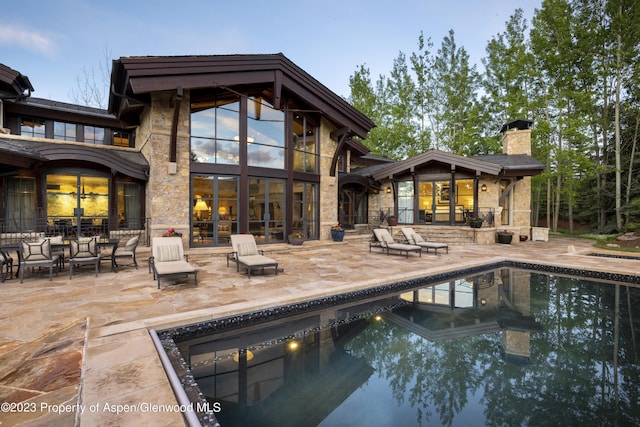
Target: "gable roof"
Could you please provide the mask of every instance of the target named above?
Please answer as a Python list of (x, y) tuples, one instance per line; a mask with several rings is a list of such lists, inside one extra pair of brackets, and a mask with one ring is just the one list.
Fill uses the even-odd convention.
[(478, 159), (476, 159), (438, 150), (433, 149), (410, 158), (395, 163), (386, 167), (376, 170), (372, 175), (374, 179), (379, 180), (408, 172), (412, 172), (415, 168), (427, 163), (434, 162), (449, 164), (454, 167), (467, 169), (489, 174), (496, 175), (501, 171), (501, 167), (497, 164)]
[(544, 165), (532, 157), (526, 154), (510, 155), (491, 155), (467, 157), (443, 151), (433, 149), (418, 155), (372, 171), (372, 178), (379, 180), (414, 171), (417, 168), (428, 163), (435, 162), (451, 165), (455, 169), (465, 169), (490, 175), (523, 176), (539, 175), (544, 168)]
[(109, 103), (109, 111), (121, 118), (134, 117), (138, 114), (130, 114), (132, 109), (139, 111), (149, 100), (149, 94), (160, 91), (174, 91), (178, 88), (189, 89), (227, 87), (242, 85), (272, 85), (276, 105), (280, 102), (280, 97), (283, 88), (312, 107), (334, 124), (338, 128), (347, 128), (349, 134), (364, 139), (375, 124), (367, 117), (285, 57), (281, 52), (277, 54), (185, 56), (139, 57), (123, 57), (113, 62), (111, 81), (112, 85), (112, 93)]

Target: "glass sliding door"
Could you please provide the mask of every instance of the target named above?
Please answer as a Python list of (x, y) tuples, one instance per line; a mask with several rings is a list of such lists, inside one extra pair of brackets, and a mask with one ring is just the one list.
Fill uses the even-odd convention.
[(319, 239), (318, 214), (318, 185), (313, 183), (298, 182), (294, 182), (293, 195), (293, 214), (292, 231), (300, 231), (304, 233), (308, 239)]
[(434, 222), (435, 214), (434, 210), (435, 206), (435, 194), (433, 190), (434, 187), (433, 182), (419, 182), (419, 196), (418, 205), (419, 207), (418, 224), (429, 224)]
[(402, 224), (413, 224), (414, 218), (414, 185), (413, 181), (398, 182), (398, 222)]
[(254, 235), (258, 243), (272, 243), (285, 241), (284, 230), (285, 198), (285, 191), (286, 185), (285, 181), (280, 179), (249, 178), (249, 200), (248, 204), (249, 222), (249, 232)]
[(108, 227), (109, 199), (109, 179), (105, 177), (93, 176), (78, 174), (50, 174), (46, 178), (47, 219), (55, 234), (62, 235), (66, 237), (102, 235)]
[(5, 203), (5, 222), (1, 232), (12, 232), (36, 230), (36, 191), (35, 178), (6, 178)]
[(238, 233), (238, 177), (232, 176), (196, 175), (192, 177), (192, 213), (191, 244), (197, 246), (213, 246), (228, 245), (230, 241), (230, 235)]

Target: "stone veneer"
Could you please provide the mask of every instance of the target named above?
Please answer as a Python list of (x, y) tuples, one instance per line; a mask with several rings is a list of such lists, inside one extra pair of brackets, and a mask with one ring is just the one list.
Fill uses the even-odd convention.
[(151, 218), (150, 229), (150, 237), (159, 236), (170, 228), (174, 228), (183, 234), (183, 243), (188, 247), (189, 234), (190, 154), (189, 128), (190, 114), (190, 91), (185, 91), (180, 108), (177, 137), (177, 158), (175, 174), (170, 173), (169, 151), (173, 116), (173, 101), (175, 94), (171, 92), (153, 93), (151, 106), (146, 108), (141, 115), (141, 124), (138, 129), (136, 143), (150, 163), (150, 172), (145, 201), (147, 217)]

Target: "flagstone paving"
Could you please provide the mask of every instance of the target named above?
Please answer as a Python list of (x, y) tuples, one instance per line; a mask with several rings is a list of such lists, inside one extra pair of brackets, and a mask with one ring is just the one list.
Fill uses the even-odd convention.
[(139, 269), (125, 268), (114, 274), (105, 264), (97, 278), (88, 268), (82, 268), (70, 281), (65, 270), (50, 281), (45, 273), (26, 278), (22, 284), (15, 277), (0, 284), (0, 404), (0, 426), (173, 426), (183, 424), (181, 413), (173, 411), (159, 411), (155, 405), (176, 405), (176, 401), (148, 332), (149, 328), (162, 329), (373, 286), (508, 259), (636, 275), (640, 274), (640, 260), (586, 256), (595, 251), (590, 240), (552, 237), (547, 242), (529, 241), (512, 244), (470, 245), (451, 246), (449, 253), (401, 256), (387, 255), (375, 248), (371, 253), (365, 239), (347, 239), (342, 243), (306, 241), (303, 246), (271, 245), (264, 247), (267, 255), (278, 260), (283, 270), (275, 277), (273, 270), (247, 278), (245, 274), (236, 272), (235, 265), (226, 266), (226, 248), (189, 250), (190, 261), (199, 269), (198, 285), (194, 286), (192, 278), (158, 289), (147, 267), (149, 248), (138, 248)]

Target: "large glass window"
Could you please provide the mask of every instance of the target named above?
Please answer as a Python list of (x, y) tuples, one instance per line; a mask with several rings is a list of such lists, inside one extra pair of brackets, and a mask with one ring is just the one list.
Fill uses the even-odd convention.
[(104, 144), (105, 140), (105, 129), (101, 127), (92, 126), (84, 125), (84, 142), (88, 143), (99, 144)]
[[(305, 116), (295, 115), (293, 125), (293, 166), (294, 170), (303, 172), (314, 173), (317, 171), (318, 159), (318, 129), (309, 122)], [(341, 171), (340, 165), (337, 170)]]
[(239, 118), (240, 103), (238, 99), (226, 99), (200, 103), (192, 103), (191, 111), (191, 160), (200, 163), (233, 164), (239, 164), (240, 123)]
[(6, 179), (5, 183), (6, 187), (5, 194), (5, 226), (3, 231), (11, 232), (36, 229), (36, 203), (35, 178), (10, 177)]
[(248, 165), (268, 168), (283, 169), (285, 165), (285, 115), (282, 111), (273, 109), (271, 105), (262, 98), (249, 98), (248, 103), (247, 138), (248, 150)]
[(72, 141), (76, 141), (76, 124), (72, 123), (62, 122), (55, 121), (54, 124), (54, 133), (53, 135), (54, 139), (59, 140)]

